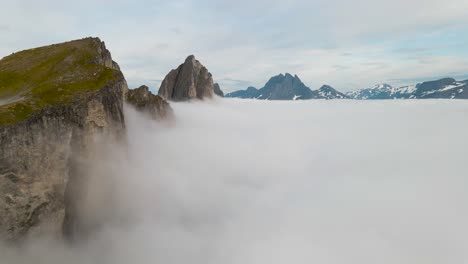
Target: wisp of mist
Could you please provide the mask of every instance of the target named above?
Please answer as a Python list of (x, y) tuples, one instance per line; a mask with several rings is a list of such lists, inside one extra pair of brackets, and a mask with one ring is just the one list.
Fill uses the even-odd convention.
[[(96, 161), (96, 166), (104, 175), (95, 189), (90, 214), (106, 220), (104, 226), (93, 234), (87, 243), (67, 245), (44, 239), (31, 241), (19, 249), (0, 248), (0, 264), (37, 263), (51, 264), (68, 263), (133, 264), (150, 263), (179, 264), (281, 264), (285, 263), (376, 264), (396, 263), (400, 264), (463, 263), (468, 262), (468, 191), (468, 140), (468, 103), (463, 101), (431, 100), (353, 101), (349, 100), (277, 102), (229, 99), (172, 104), (176, 118), (172, 123), (156, 123), (130, 108), (126, 108), (128, 142), (125, 147), (111, 146), (102, 159)], [(111, 198), (102, 199), (103, 187), (112, 188)]]

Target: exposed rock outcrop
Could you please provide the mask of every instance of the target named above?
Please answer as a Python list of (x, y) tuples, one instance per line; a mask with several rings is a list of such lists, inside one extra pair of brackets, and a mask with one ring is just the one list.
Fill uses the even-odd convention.
[(168, 102), (158, 95), (152, 94), (147, 86), (143, 85), (138, 88), (128, 90), (128, 92), (126, 95), (126, 101), (130, 104), (134, 106), (137, 110), (148, 113), (153, 119), (158, 120), (167, 119), (173, 117), (173, 112)]
[(93, 159), (97, 140), (120, 139), (125, 133), (125, 125), (123, 111), (123, 97), (127, 89), (127, 84), (117, 64), (112, 59), (103, 42), (96, 38), (83, 39), (15, 53), (0, 60), (0, 76), (9, 76), (9, 78), (0, 78), (0, 99), (16, 97), (21, 99), (0, 106), (0, 238), (14, 241), (35, 234), (52, 234), (60, 237), (64, 234), (71, 238), (82, 228), (84, 219), (80, 219), (79, 212), (84, 188), (89, 177), (96, 177), (86, 173), (86, 162)]
[(211, 73), (192, 55), (191, 55), (186, 58), (185, 62), (176, 69), (170, 71), (163, 81), (158, 92), (160, 96), (167, 100), (174, 101), (183, 101), (191, 99), (197, 99), (212, 98), (214, 93), (214, 85)]
[(221, 89), (218, 83), (215, 83), (214, 86), (214, 93), (219, 96), (222, 97), (224, 97), (224, 93)]

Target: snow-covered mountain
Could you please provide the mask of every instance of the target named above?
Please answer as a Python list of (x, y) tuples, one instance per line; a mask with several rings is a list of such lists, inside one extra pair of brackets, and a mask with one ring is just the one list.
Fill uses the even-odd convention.
[(386, 84), (380, 84), (373, 87), (349, 92), (345, 95), (353, 99), (365, 100), (386, 99), (419, 99), (434, 98), (457, 99), (468, 99), (467, 81), (457, 81), (451, 77), (438, 80), (425, 82), (414, 85), (403, 86), (396, 88)]
[(352, 99), (366, 100), (387, 99), (406, 99), (411, 98), (412, 94), (416, 91), (416, 85), (411, 85), (399, 87), (393, 87), (390, 85), (385, 83), (376, 85), (372, 88), (368, 88), (350, 92), (347, 93), (347, 96)]
[(367, 99), (388, 99), (390, 95), (393, 88), (393, 87), (388, 84), (383, 83), (385, 84), (380, 84), (376, 85), (372, 88), (361, 89), (356, 91), (348, 92), (347, 95), (349, 98), (356, 99), (366, 100)]
[(323, 99), (344, 99), (348, 98), (348, 96), (338, 91), (332, 87), (328, 85), (323, 85), (321, 88), (312, 92), (316, 92), (318, 94), (318, 98)]
[(440, 80), (425, 82), (417, 85), (417, 89), (414, 93), (415, 98), (438, 98), (461, 99), (468, 99), (468, 95), (467, 82), (465, 81), (457, 81), (452, 78), (445, 78)]
[(423, 82), (417, 84), (398, 87), (394, 87), (386, 83), (378, 84), (371, 88), (362, 89), (345, 93), (340, 92), (328, 85), (324, 85), (320, 88), (316, 90), (312, 90), (303, 83), (297, 75), (292, 75), (287, 73), (274, 76), (268, 81), (263, 88), (257, 89), (253, 87), (249, 87), (245, 90), (240, 90), (227, 94), (226, 97), (245, 98), (269, 100), (296, 100), (319, 99), (345, 99), (368, 100), (399, 99), (427, 99), (431, 98), (452, 99), (468, 99), (468, 80), (462, 81), (457, 81), (452, 78), (444, 78), (439, 80)]

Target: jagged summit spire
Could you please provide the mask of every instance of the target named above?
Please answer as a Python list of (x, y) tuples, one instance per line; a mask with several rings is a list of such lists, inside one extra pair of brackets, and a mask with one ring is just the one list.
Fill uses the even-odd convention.
[(185, 59), (185, 63), (189, 62), (193, 62), (197, 61), (194, 55), (192, 55), (194, 54), (190, 55)]
[(170, 71), (164, 79), (158, 92), (160, 96), (168, 100), (177, 101), (183, 101), (198, 98), (196, 99), (212, 98), (214, 93), (214, 84), (211, 73), (197, 60), (196, 60), (194, 55), (189, 55), (184, 62), (176, 69)]

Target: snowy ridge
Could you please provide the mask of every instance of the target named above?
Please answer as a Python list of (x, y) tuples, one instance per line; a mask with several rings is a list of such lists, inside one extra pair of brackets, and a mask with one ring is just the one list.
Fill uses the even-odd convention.
[(332, 87), (328, 85), (323, 85), (321, 88), (316, 91), (319, 99), (344, 99), (348, 98), (348, 96), (338, 91)]
[(446, 78), (438, 80), (420, 83), (411, 85), (403, 86), (395, 88), (387, 84), (380, 84), (376, 85), (372, 88), (368, 88), (354, 91), (347, 93), (347, 96), (353, 99), (363, 100), (380, 99), (416, 99), (435, 98), (458, 99), (468, 99), (468, 94), (465, 93), (467, 84), (466, 82), (458, 82), (451, 78)]
[(416, 91), (417, 87), (417, 85), (407, 85), (409, 86), (404, 86), (397, 88), (391, 88), (391, 93), (392, 95), (397, 94), (410, 94)]
[(286, 73), (271, 78), (263, 88), (259, 89), (252, 87), (247, 88), (247, 90), (242, 90), (229, 93), (224, 97), (232, 97), (271, 100), (297, 100), (320, 99), (345, 99), (368, 100), (401, 99), (468, 99), (468, 80), (464, 81), (457, 81), (452, 78), (446, 78), (398, 87), (394, 87), (386, 83), (377, 84), (371, 88), (361, 89), (345, 93), (340, 92), (328, 85), (323, 85), (320, 89), (312, 90), (308, 87), (304, 85), (297, 75), (293, 75)]
[(456, 89), (455, 93), (456, 92), (460, 93), (463, 92), (463, 88), (465, 87), (465, 83), (457, 82), (453, 83), (455, 84), (447, 85), (439, 89), (428, 91), (423, 94), (426, 95), (433, 94), (439, 92), (443, 92), (452, 90)]

